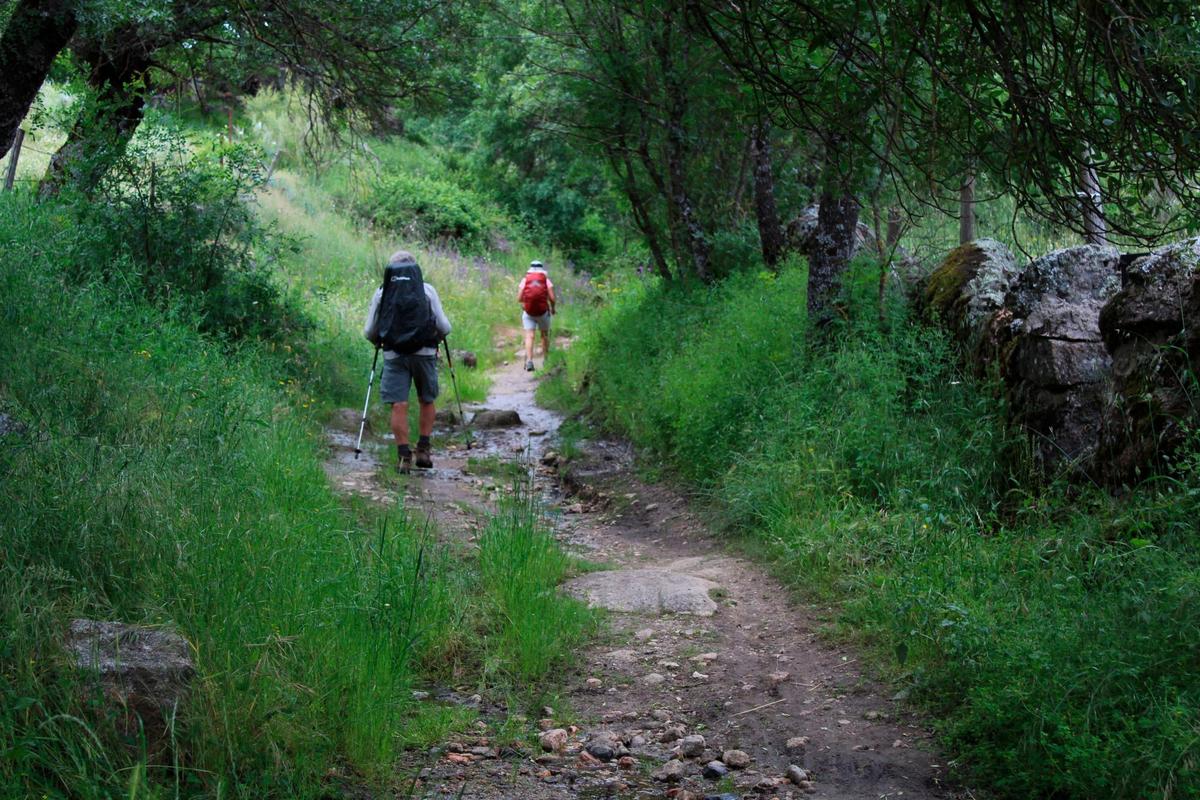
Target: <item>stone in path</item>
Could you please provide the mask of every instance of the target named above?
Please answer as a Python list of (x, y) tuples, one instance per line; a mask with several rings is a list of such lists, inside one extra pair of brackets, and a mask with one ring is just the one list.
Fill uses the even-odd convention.
[(688, 574), (661, 569), (646, 568), (605, 571), (586, 574), (570, 581), (565, 585), (568, 592), (587, 601), (589, 606), (622, 612), (653, 614), (687, 614), (699, 616), (712, 616), (718, 607), (708, 594), (719, 586), (715, 582)]
[(495, 410), (483, 409), (476, 413), (472, 420), (472, 424), (477, 428), (485, 429), (490, 428), (513, 427), (521, 425), (522, 421), (517, 411), (508, 409)]
[[(336, 431), (357, 434), (362, 422), (362, 413), (360, 409), (342, 408), (334, 411), (330, 420), (330, 428)], [(371, 426), (368, 419), (364, 432), (369, 435), (372, 431)]]

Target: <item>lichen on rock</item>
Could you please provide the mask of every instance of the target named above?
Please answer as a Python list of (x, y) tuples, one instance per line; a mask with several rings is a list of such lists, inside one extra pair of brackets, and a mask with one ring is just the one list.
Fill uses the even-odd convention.
[(1022, 271), (1007, 246), (995, 240), (981, 239), (964, 244), (950, 252), (939, 267), (928, 276), (922, 295), (923, 316), (932, 321), (936, 320), (949, 329), (967, 356), (975, 362), (977, 373), (984, 373), (996, 347), (980, 348), (987, 336), (988, 321), (1003, 307), (1006, 295)]

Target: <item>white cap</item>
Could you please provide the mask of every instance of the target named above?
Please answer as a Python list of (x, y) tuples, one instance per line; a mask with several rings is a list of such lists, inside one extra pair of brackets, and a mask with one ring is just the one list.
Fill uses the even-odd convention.
[(545, 268), (542, 262), (538, 260), (533, 260), (530, 264), (530, 268)]

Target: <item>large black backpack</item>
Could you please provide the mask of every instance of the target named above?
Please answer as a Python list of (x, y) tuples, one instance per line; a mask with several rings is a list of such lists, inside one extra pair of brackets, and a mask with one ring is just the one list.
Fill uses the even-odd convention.
[(423, 277), (419, 267), (414, 263), (389, 265), (385, 270), (381, 297), (376, 320), (376, 332), (381, 346), (386, 350), (404, 354), (412, 354), (423, 348), (436, 346), (439, 341), (435, 318), (428, 298), (425, 293)]

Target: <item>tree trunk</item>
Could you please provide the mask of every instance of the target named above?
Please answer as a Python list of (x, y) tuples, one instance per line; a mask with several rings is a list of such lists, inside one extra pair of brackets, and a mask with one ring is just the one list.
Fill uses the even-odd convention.
[(903, 230), (902, 220), (900, 208), (896, 206), (889, 206), (888, 211), (886, 233), (886, 243), (880, 241), (880, 248), (882, 253), (877, 290), (877, 308), (878, 318), (881, 324), (886, 323), (886, 297), (887, 281)]
[(1107, 244), (1107, 226), (1103, 210), (1103, 199), (1097, 174), (1090, 160), (1091, 152), (1089, 148), (1085, 155), (1085, 160), (1080, 166), (1078, 180), (1078, 195), (1080, 199), (1083, 219), (1084, 239), (1087, 244)]
[(895, 206), (891, 206), (888, 213), (887, 230), (887, 246), (888, 252), (893, 252), (899, 243), (902, 233), (902, 219), (900, 209)]
[(763, 121), (754, 126), (751, 139), (754, 162), (754, 191), (756, 216), (764, 261), (771, 270), (776, 270), (784, 249), (783, 229), (780, 223), (775, 196), (773, 171), (768, 124)]
[(975, 217), (974, 194), (975, 175), (969, 172), (960, 189), (960, 233), (959, 237), (960, 245), (973, 241), (976, 237), (975, 230)]
[(682, 227), (681, 240), (693, 266), (696, 276), (706, 283), (712, 279), (709, 260), (710, 253), (708, 243), (687, 190), (685, 173), (686, 149), (682, 142), (683, 134), (681, 126), (672, 124), (672, 129), (668, 136), (668, 177), (670, 185), (672, 201), (675, 207)]
[(151, 65), (147, 52), (134, 48), (115, 53), (97, 52), (84, 55), (91, 66), (88, 83), (97, 93), (96, 99), (83, 110), (69, 132), (67, 140), (53, 156), (40, 188), (43, 196), (56, 194), (66, 183), (73, 183), (85, 192), (92, 191), (111, 167), (122, 155), (144, 116), (146, 98), (150, 89), (148, 71)]
[(630, 203), (635, 223), (642, 234), (650, 251), (658, 272), (664, 280), (670, 281), (673, 277), (662, 249), (657, 230), (648, 209), (645, 196), (637, 184), (635, 167), (623, 136), (618, 139), (617, 146), (622, 150), (619, 154), (613, 149), (609, 149), (609, 158), (614, 171), (621, 176), (626, 196)]
[(27, 114), (56, 57), (67, 44), (77, 27), (73, 4), (67, 0), (20, 0), (0, 37), (0, 106), (0, 157), (4, 156), (11, 146), (17, 129)]
[(706, 283), (712, 280), (709, 258), (710, 254), (709, 245), (687, 189), (686, 167), (689, 154), (685, 123), (688, 101), (687, 91), (674, 62), (671, 37), (673, 19), (669, 12), (664, 18), (662, 31), (658, 43), (658, 55), (663, 77), (664, 99), (666, 114), (666, 153), (669, 202), (674, 209), (679, 226), (678, 239), (697, 277)]
[(841, 277), (847, 266), (852, 255), (859, 214), (859, 205), (853, 196), (847, 193), (837, 195), (827, 189), (821, 193), (817, 226), (809, 262), (809, 272), (807, 306), (810, 319), (814, 319), (828, 308), (839, 287)]

